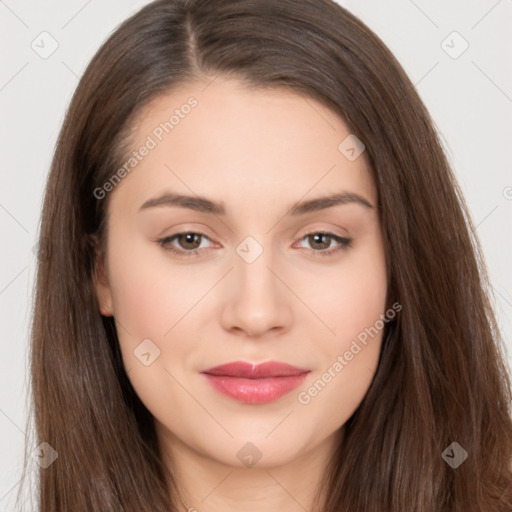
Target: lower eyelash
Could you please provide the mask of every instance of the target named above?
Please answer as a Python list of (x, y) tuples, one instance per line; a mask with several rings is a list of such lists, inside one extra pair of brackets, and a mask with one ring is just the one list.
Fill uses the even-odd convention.
[[(301, 238), (302, 240), (309, 236), (317, 234), (327, 235), (332, 239), (338, 242), (338, 246), (330, 249), (319, 251), (313, 251), (314, 256), (329, 256), (351, 247), (352, 239), (341, 237), (333, 233), (320, 231), (321, 232), (314, 232), (308, 233)], [(179, 256), (192, 257), (199, 256), (203, 249), (194, 249), (190, 251), (180, 250), (169, 244), (173, 240), (180, 235), (185, 234), (195, 234), (205, 238), (209, 238), (205, 235), (197, 232), (186, 232), (175, 233), (174, 235), (156, 241), (167, 251)]]

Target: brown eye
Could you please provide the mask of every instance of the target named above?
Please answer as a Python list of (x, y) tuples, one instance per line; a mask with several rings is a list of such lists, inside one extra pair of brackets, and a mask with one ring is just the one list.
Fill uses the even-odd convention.
[[(312, 233), (309, 233), (301, 239), (307, 241), (313, 251), (315, 256), (317, 255), (326, 256), (332, 255), (346, 249), (351, 246), (352, 239), (341, 237), (333, 233), (327, 232), (316, 232)], [(334, 247), (330, 247), (333, 241), (337, 243), (338, 245)]]
[(182, 233), (175, 236), (181, 248), (193, 250), (198, 248), (200, 244), (201, 240), (201, 235), (197, 233)]
[(200, 247), (201, 243), (203, 239), (210, 240), (207, 236), (201, 233), (189, 232), (181, 232), (165, 238), (158, 240), (158, 242), (164, 249), (173, 253), (179, 256), (197, 256), (209, 247)]
[[(324, 233), (315, 233), (307, 236), (309, 242), (312, 248), (315, 248), (321, 250), (328, 249), (330, 245), (331, 238), (328, 234)], [(322, 239), (324, 240), (322, 243)]]

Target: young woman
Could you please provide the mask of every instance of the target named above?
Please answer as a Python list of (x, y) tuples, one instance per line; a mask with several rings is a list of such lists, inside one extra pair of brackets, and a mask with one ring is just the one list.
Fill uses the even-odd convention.
[(96, 54), (79, 83), (62, 128), (47, 185), (43, 211), (31, 351), (33, 396), (39, 463), (38, 507), (42, 512), (79, 511), (353, 511), (370, 512), (512, 511), (510, 380), (501, 349), (501, 340), (488, 299), (485, 269), (464, 202), (428, 114), (407, 76), (384, 44), (348, 11), (328, 0), (160, 0), (147, 5), (118, 28)]

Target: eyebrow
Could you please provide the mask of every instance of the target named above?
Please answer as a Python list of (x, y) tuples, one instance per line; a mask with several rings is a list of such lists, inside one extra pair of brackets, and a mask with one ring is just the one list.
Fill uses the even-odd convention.
[[(185, 208), (205, 213), (221, 216), (226, 216), (226, 210), (223, 202), (216, 202), (201, 196), (190, 196), (167, 192), (157, 197), (148, 200), (140, 207), (139, 211), (157, 207), (178, 207)], [(373, 205), (366, 199), (358, 194), (349, 192), (343, 192), (341, 193), (296, 203), (291, 208), (289, 214), (293, 216), (301, 215), (326, 209), (337, 205), (356, 204), (372, 210)]]

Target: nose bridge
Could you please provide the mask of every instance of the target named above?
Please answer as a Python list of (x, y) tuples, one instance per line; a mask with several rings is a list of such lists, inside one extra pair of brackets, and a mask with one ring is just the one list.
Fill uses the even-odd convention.
[(235, 281), (234, 288), (229, 295), (231, 300), (225, 305), (226, 309), (224, 319), (227, 328), (238, 328), (252, 335), (261, 334), (270, 329), (286, 325), (290, 319), (290, 313), (285, 296), (286, 291), (274, 273), (276, 264), (271, 247), (266, 247), (263, 243), (269, 244), (270, 236), (262, 240), (250, 235), (243, 239), (235, 249), (236, 253), (233, 260), (234, 266), (232, 277)]
[(270, 237), (266, 237), (263, 241), (261, 236), (257, 240), (255, 236), (247, 235), (239, 244), (235, 250), (237, 254), (235, 261), (235, 275), (237, 280), (239, 280), (241, 290), (246, 289), (252, 296), (258, 296), (262, 293), (275, 295), (276, 290), (275, 276), (270, 270), (273, 266), (273, 252), (270, 246)]

